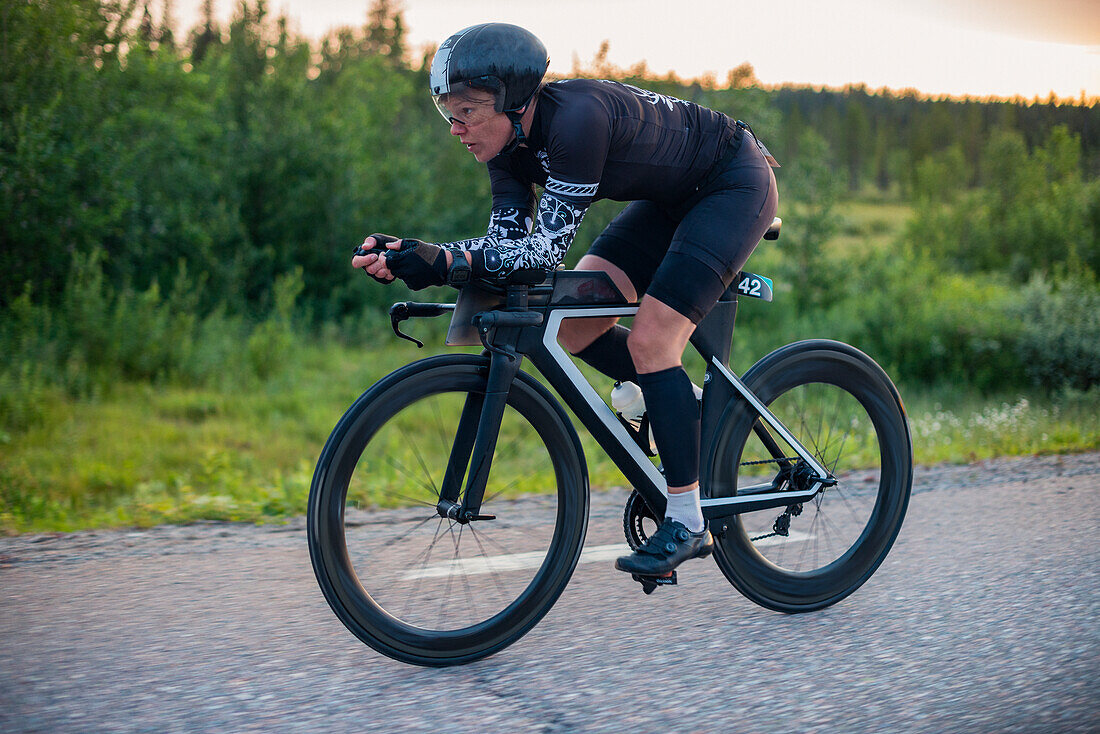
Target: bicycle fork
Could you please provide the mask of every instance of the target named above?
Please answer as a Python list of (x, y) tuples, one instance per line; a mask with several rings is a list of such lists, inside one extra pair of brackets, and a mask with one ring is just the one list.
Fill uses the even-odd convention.
[[(506, 404), (511, 385), (519, 371), (522, 359), (511, 349), (492, 354), (485, 394), (469, 392), (459, 422), (441, 489), (437, 511), (440, 515), (464, 524), (474, 521), (496, 519), (491, 515), (481, 515), (480, 510)], [(461, 488), (464, 477), (466, 484), (464, 493)]]

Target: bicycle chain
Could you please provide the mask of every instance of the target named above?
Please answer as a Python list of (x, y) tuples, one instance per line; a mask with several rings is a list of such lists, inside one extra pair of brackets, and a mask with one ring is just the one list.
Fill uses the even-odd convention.
[[(744, 462), (741, 462), (740, 466), (744, 466), (763, 465), (773, 463), (778, 463), (782, 461), (794, 462), (798, 461), (799, 457), (782, 457), (782, 458)], [(777, 532), (770, 533), (750, 538), (750, 542), (754, 542), (768, 538), (778, 536), (781, 534)]]
[(764, 539), (780, 535), (776, 532), (770, 533), (750, 538), (750, 542), (755, 542)]
[(800, 458), (796, 456), (794, 457), (783, 457), (766, 460), (751, 461), (745, 462), (741, 462), (739, 466), (745, 466), (762, 465), (772, 463), (778, 463), (783, 461), (792, 462), (797, 462)]

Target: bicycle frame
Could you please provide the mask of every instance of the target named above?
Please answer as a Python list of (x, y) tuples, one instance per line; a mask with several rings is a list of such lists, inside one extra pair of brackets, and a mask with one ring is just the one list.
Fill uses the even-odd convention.
[[(510, 385), (517, 374), (523, 357), (527, 357), (569, 407), (659, 518), (664, 514), (667, 489), (662, 474), (556, 340), (565, 320), (574, 318), (635, 316), (639, 305), (626, 303), (607, 305), (572, 305), (527, 309), (527, 286), (508, 286), (506, 310), (478, 312), (472, 320), (491, 359), (485, 395), (471, 395), (463, 409), (442, 487), (439, 510), (462, 523), (477, 519)], [(704, 518), (714, 519), (807, 501), (835, 481), (823, 465), (788, 430), (727, 366), (736, 308), (736, 283), (695, 331), (690, 342), (708, 363), (703, 386), (702, 436), (703, 457), (709, 456), (724, 416), (733, 409), (749, 409), (760, 418), (753, 429), (781, 468), (771, 483), (738, 488), (734, 497), (710, 497), (705, 465), (701, 501)], [(804, 487), (778, 491), (792, 463), (769, 430), (776, 432), (814, 474)], [(404, 316), (439, 315), (448, 304), (397, 304)], [(451, 325), (462, 319), (464, 290)], [(459, 485), (472, 457), (464, 495)], [(758, 276), (743, 274), (738, 283)], [(394, 317), (394, 331), (403, 336), (397, 328), (398, 317)], [(594, 278), (597, 274), (585, 272), (582, 277)]]

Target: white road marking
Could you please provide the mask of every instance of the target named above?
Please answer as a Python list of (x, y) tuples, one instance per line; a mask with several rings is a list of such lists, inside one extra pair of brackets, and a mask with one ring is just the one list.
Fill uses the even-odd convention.
[[(434, 578), (477, 575), (538, 568), (546, 557), (546, 551), (532, 552), (451, 560), (433, 564), (407, 572), (401, 580), (413, 580), (423, 578)], [(579, 564), (604, 561), (612, 561), (619, 557), (631, 553), (627, 543), (585, 547), (579, 560)], [(767, 538), (756, 542), (756, 547), (765, 547), (782, 543), (798, 542), (810, 539), (810, 535), (792, 529), (788, 538), (777, 537)]]

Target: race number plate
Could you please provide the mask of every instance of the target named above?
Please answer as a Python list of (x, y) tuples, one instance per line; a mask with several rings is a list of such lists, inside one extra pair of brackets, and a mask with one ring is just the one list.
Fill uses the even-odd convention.
[(743, 272), (740, 276), (739, 281), (735, 289), (738, 296), (747, 296), (757, 298), (767, 302), (771, 302), (773, 298), (772, 282), (769, 278), (751, 273)]

